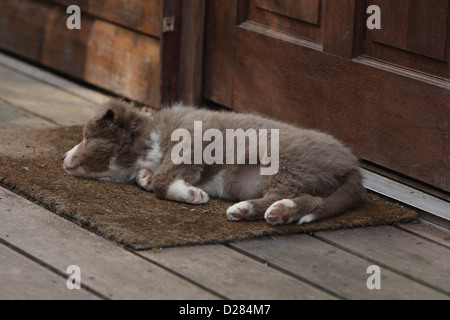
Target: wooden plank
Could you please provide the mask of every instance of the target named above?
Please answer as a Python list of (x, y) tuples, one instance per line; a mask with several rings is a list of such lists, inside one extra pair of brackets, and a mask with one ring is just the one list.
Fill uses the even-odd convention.
[(37, 67), (2, 53), (0, 53), (0, 65), (4, 66), (24, 74), (28, 76), (66, 91), (83, 98), (91, 102), (101, 105), (113, 97), (112, 96), (101, 93), (97, 90), (94, 90), (81, 85), (50, 72)]
[(250, 241), (232, 244), (232, 246), (274, 266), (290, 272), (302, 278), (307, 279), (320, 287), (341, 297), (348, 299), (439, 299), (447, 298), (443, 294), (386, 269), (382, 268), (381, 290), (369, 290), (366, 284), (368, 276), (367, 269), (373, 262), (363, 259), (324, 242), (307, 235), (299, 235), (290, 237)]
[(66, 8), (71, 5), (75, 4), (80, 7), (82, 14), (88, 14), (121, 25), (159, 38), (161, 30), (161, 12), (162, 0), (127, 0), (101, 1), (79, 0), (74, 2), (73, 0), (51, 0), (52, 2), (60, 4)]
[(45, 28), (46, 18), (50, 11), (49, 7), (37, 2), (23, 1), (19, 2), (12, 0), (2, 1), (2, 10), (0, 16), (0, 28), (2, 31), (0, 34), (0, 48), (12, 51), (32, 60), (38, 61), (42, 43), (42, 30)]
[(45, 65), (116, 93), (153, 106), (160, 106), (160, 47), (157, 39), (145, 36), (100, 20), (89, 19), (89, 17), (83, 18), (84, 26), (79, 33), (60, 31), (60, 25), (65, 23), (66, 15), (54, 10), (49, 16), (45, 31), (41, 62)]
[(450, 233), (447, 229), (447, 232), (443, 231), (427, 225), (423, 223), (410, 223), (408, 224), (402, 224), (397, 227), (403, 230), (413, 233), (430, 240), (438, 243), (450, 249)]
[[(2, 4), (2, 15), (0, 15), (0, 25), (3, 31), (0, 35), (0, 47), (76, 78), (126, 97), (154, 106), (160, 106), (160, 45), (159, 40), (88, 15), (83, 16), (81, 30), (70, 30), (64, 27), (68, 16), (63, 7), (50, 5), (46, 2), (37, 2), (26, 0), (20, 2), (8, 0)], [(33, 19), (28, 18), (33, 15)]]
[(62, 125), (77, 125), (86, 123), (94, 113), (94, 110), (99, 106), (86, 100), (32, 78), (0, 65), (0, 99), (14, 106), (17, 106), (31, 113), (39, 116), (52, 123)]
[(1, 286), (0, 293), (0, 300), (93, 300), (97, 300), (98, 297), (82, 288), (78, 290), (69, 290), (66, 285), (66, 279), (50, 271), (44, 267), (30, 260), (25, 257), (1, 244), (0, 245), (0, 282)]
[(163, 249), (157, 253), (150, 251), (140, 252), (138, 253), (180, 274), (193, 280), (230, 299), (333, 299), (333, 296), (319, 290), (307, 284), (264, 265), (224, 246), (217, 245), (195, 247)]
[(445, 293), (450, 296), (450, 251), (449, 249), (393, 227), (388, 226), (373, 228), (322, 232), (316, 233), (319, 238), (371, 260), (376, 264), (387, 267), (407, 276), (417, 280)]
[(46, 120), (36, 116), (34, 116), (27, 112), (16, 107), (12, 106), (5, 102), (0, 99), (0, 129), (20, 128), (41, 127), (54, 127), (54, 124)]
[(12, 245), (59, 271), (65, 273), (69, 265), (78, 265), (81, 270), (81, 280), (83, 284), (106, 297), (114, 299), (209, 299), (217, 297), (185, 280), (178, 277), (129, 251), (90, 232), (0, 187), (0, 237), (3, 241)]

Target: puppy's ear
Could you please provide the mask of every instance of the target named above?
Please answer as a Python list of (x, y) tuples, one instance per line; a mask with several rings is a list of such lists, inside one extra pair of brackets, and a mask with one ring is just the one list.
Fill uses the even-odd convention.
[(114, 121), (115, 114), (114, 110), (110, 109), (108, 109), (101, 119), (101, 121), (106, 122), (110, 122), (110, 123)]
[(111, 108), (109, 107), (105, 107), (100, 109), (96, 112), (96, 113), (93, 118), (94, 121), (99, 122), (108, 123), (112, 123), (114, 120), (115, 115), (115, 111)]

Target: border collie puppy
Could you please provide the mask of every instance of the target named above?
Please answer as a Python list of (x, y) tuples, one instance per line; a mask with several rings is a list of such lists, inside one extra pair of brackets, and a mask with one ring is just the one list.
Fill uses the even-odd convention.
[(84, 128), (82, 141), (63, 156), (63, 168), (70, 175), (115, 182), (130, 183), (136, 182), (143, 189), (154, 192), (157, 198), (196, 204), (205, 204), (211, 196), (238, 202), (228, 208), (226, 215), (230, 221), (264, 219), (270, 224), (307, 223), (340, 214), (353, 207), (362, 199), (365, 192), (362, 183), (362, 177), (356, 157), (341, 143), (329, 135), (312, 130), (307, 130), (256, 115), (211, 111), (178, 105), (156, 111), (153, 115), (141, 112), (124, 102), (112, 100), (99, 109)]

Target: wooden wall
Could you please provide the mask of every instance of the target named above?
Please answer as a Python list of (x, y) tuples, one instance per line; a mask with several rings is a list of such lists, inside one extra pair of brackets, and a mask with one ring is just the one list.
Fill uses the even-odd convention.
[[(87, 82), (128, 98), (156, 107), (161, 104), (161, 36), (162, 0), (118, 0), (112, 1), (98, 0), (94, 1), (86, 0), (2, 0), (0, 15), (0, 49), (13, 53), (73, 77)], [(81, 30), (69, 30), (66, 26), (66, 22), (70, 15), (65, 11), (69, 5), (78, 5), (81, 9)]]

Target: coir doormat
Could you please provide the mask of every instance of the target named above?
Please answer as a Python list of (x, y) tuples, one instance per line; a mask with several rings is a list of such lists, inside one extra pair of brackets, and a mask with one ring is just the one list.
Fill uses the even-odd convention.
[(332, 229), (381, 225), (413, 220), (417, 215), (415, 211), (372, 194), (368, 194), (365, 202), (355, 209), (337, 217), (304, 225), (293, 225), (271, 226), (264, 221), (236, 222), (227, 221), (225, 214), (226, 210), (231, 203), (217, 199), (211, 199), (209, 203), (204, 205), (192, 205), (156, 199), (154, 194), (142, 190), (136, 185), (128, 185), (95, 181), (73, 177), (66, 174), (61, 167), (61, 156), (68, 150), (81, 141), (82, 127), (61, 127), (48, 129), (16, 129), (0, 130), (0, 182), (5, 186), (52, 211), (77, 223), (103, 236), (135, 249), (144, 249), (192, 244), (220, 243), (266, 236), (272, 236)]

